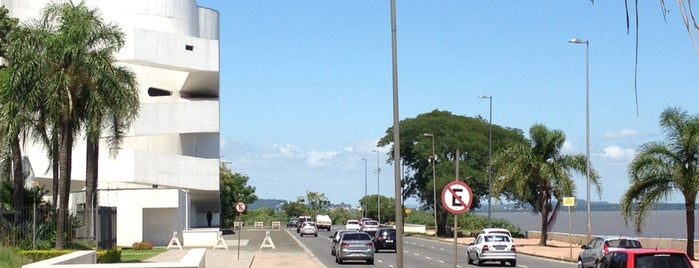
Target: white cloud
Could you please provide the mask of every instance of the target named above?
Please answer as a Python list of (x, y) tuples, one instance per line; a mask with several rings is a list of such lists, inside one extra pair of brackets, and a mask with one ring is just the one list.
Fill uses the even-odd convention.
[(299, 148), (293, 145), (283, 144), (282, 145), (278, 144), (271, 145), (274, 149), (273, 153), (269, 153), (264, 155), (264, 157), (269, 158), (275, 158), (277, 157), (292, 158), (297, 156), (302, 153), (300, 152)]
[(306, 161), (310, 166), (321, 166), (323, 165), (323, 161), (332, 159), (333, 158), (341, 152), (333, 151), (327, 151), (323, 152), (319, 151), (312, 151), (308, 153), (308, 157)]
[(633, 148), (625, 148), (618, 146), (608, 146), (604, 148), (604, 152), (602, 155), (603, 158), (605, 158), (613, 160), (618, 160), (629, 161), (634, 157), (635, 151)]
[(564, 141), (564, 143), (561, 149), (561, 152), (566, 154), (574, 152), (575, 148), (572, 143), (568, 141)]
[(609, 131), (605, 132), (602, 136), (604, 138), (612, 139), (623, 138), (632, 138), (641, 136), (641, 134), (639, 131), (632, 129), (622, 129), (624, 130), (614, 131)]

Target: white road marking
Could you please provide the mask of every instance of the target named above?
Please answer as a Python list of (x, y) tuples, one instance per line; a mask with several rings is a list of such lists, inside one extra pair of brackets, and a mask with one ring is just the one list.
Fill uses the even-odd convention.
[(443, 260), (438, 260), (438, 262), (443, 263), (447, 263)]
[(432, 258), (428, 256), (424, 257), (429, 260), (432, 260)]
[(419, 253), (413, 253), (414, 256), (419, 256)]

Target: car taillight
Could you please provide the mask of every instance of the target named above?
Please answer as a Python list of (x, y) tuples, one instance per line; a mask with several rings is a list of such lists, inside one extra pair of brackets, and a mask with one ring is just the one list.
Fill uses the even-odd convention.
[(373, 242), (369, 242), (364, 245), (366, 246), (373, 247), (374, 246)]
[(605, 242), (603, 246), (603, 255), (609, 252), (608, 248), (608, 244)]
[(377, 236), (376, 240), (377, 239), (379, 241), (381, 241), (383, 238), (383, 236)]
[(349, 243), (345, 242), (344, 241), (341, 245), (341, 247), (349, 247)]
[(511, 247), (511, 251), (514, 252), (516, 252), (516, 245), (513, 244)]
[(482, 248), (482, 252), (488, 251), (489, 249), (488, 245), (484, 245)]

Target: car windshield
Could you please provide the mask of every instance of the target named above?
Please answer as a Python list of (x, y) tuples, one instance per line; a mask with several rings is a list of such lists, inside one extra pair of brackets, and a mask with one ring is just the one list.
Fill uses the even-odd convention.
[(371, 240), (370, 236), (367, 234), (363, 232), (359, 232), (355, 233), (347, 233), (342, 236), (342, 240)]
[(635, 268), (688, 268), (692, 267), (692, 266), (684, 255), (679, 253), (675, 254), (668, 254), (665, 253), (661, 254), (644, 254), (636, 255), (635, 260)]
[(607, 245), (608, 247), (621, 248), (642, 248), (641, 244), (639, 241), (630, 239), (619, 239), (615, 240), (611, 240), (607, 241)]
[(359, 222), (357, 221), (348, 221), (347, 224), (359, 224)]
[(484, 237), (486, 243), (487, 242), (510, 242), (510, 240), (509, 236), (503, 235), (489, 235)]
[(365, 222), (365, 225), (368, 226), (374, 226), (378, 225), (378, 222), (374, 221), (369, 221)]

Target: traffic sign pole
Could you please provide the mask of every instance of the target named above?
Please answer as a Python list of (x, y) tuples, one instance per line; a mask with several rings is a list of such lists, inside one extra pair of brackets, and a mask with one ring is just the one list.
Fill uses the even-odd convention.
[(458, 236), (458, 215), (469, 210), (472, 202), (472, 192), (470, 188), (466, 183), (457, 180), (451, 182), (444, 187), (441, 197), (442, 199), (442, 203), (446, 210), (454, 214), (454, 226), (453, 230), (454, 236), (454, 267), (456, 267), (457, 259), (457, 252), (458, 248), (457, 244)]

